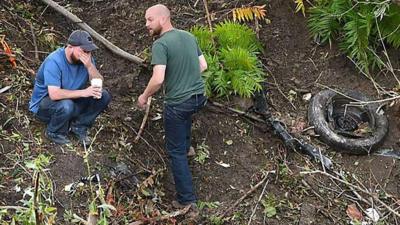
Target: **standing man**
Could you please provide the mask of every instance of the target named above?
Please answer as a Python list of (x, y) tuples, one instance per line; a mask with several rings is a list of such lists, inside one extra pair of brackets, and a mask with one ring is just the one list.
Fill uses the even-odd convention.
[(88, 81), (95, 78), (101, 79), (100, 83), (102, 83), (103, 78), (96, 68), (92, 57), (91, 52), (97, 48), (88, 32), (81, 30), (77, 30), (71, 33), (66, 47), (59, 48), (48, 56), (39, 68), (35, 81), (32, 97), (29, 103), (29, 110), (35, 114), (38, 118), (47, 124), (46, 135), (51, 141), (61, 145), (71, 143), (66, 134), (70, 131), (78, 138), (80, 142), (88, 144), (90, 140), (87, 135), (88, 128), (92, 126), (96, 118), (107, 106), (111, 99), (110, 94), (99, 86), (87, 86)]
[(178, 207), (186, 206), (190, 204), (194, 210), (198, 213), (195, 203), (196, 199), (193, 186), (191, 172), (188, 163), (188, 152), (190, 148), (191, 130), (192, 121), (191, 116), (205, 105), (206, 101), (204, 83), (201, 74), (208, 66), (194, 36), (188, 32), (174, 28), (171, 23), (169, 9), (163, 5), (159, 4), (148, 8), (145, 15), (146, 21), (146, 26), (151, 36), (158, 36), (159, 38), (153, 43), (152, 50), (152, 56), (153, 74), (145, 90), (138, 98), (138, 106), (144, 108), (150, 96), (157, 92), (165, 80), (164, 119), (164, 123), (166, 147), (169, 156), (177, 194), (177, 201), (173, 201), (173, 206)]

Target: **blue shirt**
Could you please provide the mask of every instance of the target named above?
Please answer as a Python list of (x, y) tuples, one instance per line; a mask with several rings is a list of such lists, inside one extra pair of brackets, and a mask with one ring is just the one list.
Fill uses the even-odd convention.
[(44, 97), (48, 96), (48, 86), (54, 86), (69, 90), (79, 90), (85, 88), (88, 81), (89, 76), (88, 71), (83, 64), (72, 64), (68, 62), (65, 53), (65, 47), (58, 49), (50, 54), (45, 60), (40, 67), (37, 73), (33, 90), (32, 97), (29, 103), (29, 110), (36, 114), (38, 111), (40, 102)]

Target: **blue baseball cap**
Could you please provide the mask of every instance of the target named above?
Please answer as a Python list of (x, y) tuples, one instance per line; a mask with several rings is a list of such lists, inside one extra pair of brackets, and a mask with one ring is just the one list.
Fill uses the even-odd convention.
[(77, 46), (81, 47), (84, 51), (92, 51), (98, 49), (98, 48), (93, 42), (93, 40), (89, 33), (83, 30), (76, 30), (72, 32), (68, 39), (68, 44), (69, 44), (73, 46)]

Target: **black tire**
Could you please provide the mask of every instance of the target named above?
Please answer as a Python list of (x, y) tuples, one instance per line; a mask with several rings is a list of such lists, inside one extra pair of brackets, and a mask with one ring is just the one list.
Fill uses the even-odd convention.
[[(323, 90), (315, 95), (311, 100), (308, 111), (308, 118), (310, 125), (314, 126), (315, 133), (320, 135), (320, 138), (327, 144), (337, 150), (345, 153), (361, 155), (368, 154), (375, 150), (384, 139), (388, 131), (388, 121), (385, 115), (377, 113), (378, 105), (374, 104), (369, 104), (363, 107), (354, 107), (364, 111), (362, 112), (367, 115), (369, 121), (368, 122), (371, 131), (369, 135), (364, 137), (354, 137), (340, 134), (337, 130), (333, 129), (332, 123), (330, 123), (328, 116), (328, 107), (332, 106), (332, 99), (338, 96), (342, 99), (346, 99), (349, 103), (355, 101), (345, 97), (330, 90)], [(344, 93), (351, 98), (363, 101), (369, 101), (368, 97), (358, 92), (352, 91), (350, 92)]]

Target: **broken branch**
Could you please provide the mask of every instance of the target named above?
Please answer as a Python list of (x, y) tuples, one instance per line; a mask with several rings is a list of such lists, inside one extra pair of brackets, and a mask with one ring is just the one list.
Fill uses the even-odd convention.
[(152, 98), (153, 97), (149, 97), (148, 102), (146, 106), (146, 109), (145, 114), (143, 118), (142, 122), (136, 137), (135, 136), (134, 143), (137, 143), (140, 138), (141, 135), (143, 131), (149, 114)]
[(103, 44), (111, 51), (117, 55), (118, 55), (126, 59), (141, 65), (144, 66), (144, 60), (136, 56), (124, 51), (118, 47), (113, 44), (105, 38), (99, 34), (93, 29), (79, 18), (75, 15), (70, 12), (63, 7), (51, 0), (41, 0), (45, 3), (66, 17), (86, 31), (96, 39), (100, 41)]
[(144, 219), (141, 221), (137, 221), (127, 224), (130, 225), (135, 225), (148, 224), (152, 224), (156, 222), (167, 220), (171, 218), (177, 217), (177, 216), (186, 214), (189, 210), (191, 206), (192, 205), (188, 205), (182, 209), (167, 214), (162, 216), (158, 216), (153, 218), (148, 218)]

